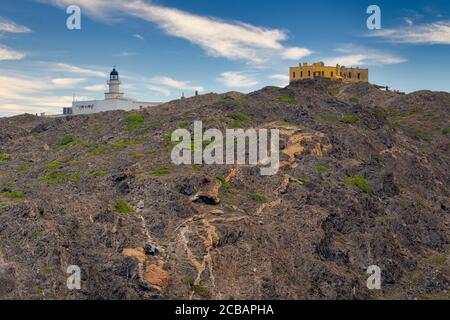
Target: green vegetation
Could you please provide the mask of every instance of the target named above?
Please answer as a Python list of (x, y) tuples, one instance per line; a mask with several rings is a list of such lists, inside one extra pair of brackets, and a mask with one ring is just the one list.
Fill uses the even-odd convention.
[(359, 117), (358, 117), (355, 115), (345, 115), (347, 116), (343, 116), (341, 119), (342, 122), (351, 124), (355, 123), (359, 121)]
[(350, 102), (355, 103), (359, 103), (359, 99), (355, 97), (351, 97), (349, 100)]
[(294, 98), (288, 95), (281, 95), (277, 97), (278, 100), (284, 102), (291, 104), (298, 104), (298, 101)]
[(445, 265), (446, 260), (447, 260), (446, 256), (442, 255), (433, 255), (429, 260), (430, 263), (436, 266), (441, 266)]
[(157, 176), (170, 173), (170, 172), (169, 168), (165, 167), (162, 167), (158, 168), (154, 170), (149, 173), (150, 176)]
[(184, 283), (190, 286), (191, 288), (194, 284), (194, 281), (192, 277), (193, 276), (186, 276), (182, 278), (183, 283)]
[(321, 115), (320, 117), (321, 119), (326, 121), (335, 122), (339, 121), (339, 117), (334, 115)]
[(442, 133), (445, 134), (443, 135), (448, 134), (450, 133), (450, 127), (448, 127), (444, 129), (443, 128)]
[(44, 165), (44, 168), (51, 169), (55, 169), (60, 167), (66, 163), (63, 161), (55, 160), (53, 161), (48, 163)]
[(124, 148), (133, 145), (138, 144), (138, 142), (134, 140), (121, 140), (112, 144), (113, 147), (116, 148)]
[(144, 122), (144, 118), (142, 115), (138, 114), (130, 114), (124, 118), (124, 121), (127, 122), (127, 129), (134, 129), (140, 127)]
[(70, 146), (76, 144), (76, 140), (72, 137), (68, 135), (65, 135), (62, 140), (61, 140), (59, 144), (62, 146)]
[(178, 127), (181, 128), (188, 128), (190, 124), (190, 122), (186, 120), (181, 120), (183, 121), (178, 122)]
[(229, 113), (227, 116), (232, 119), (235, 120), (243, 122), (247, 122), (251, 121), (251, 117), (241, 112), (236, 111), (236, 112)]
[(193, 289), (194, 293), (203, 298), (209, 298), (211, 294), (210, 293), (209, 289), (198, 284), (199, 285), (193, 285), (192, 287), (192, 291)]
[(267, 202), (267, 198), (265, 196), (258, 193), (255, 193), (251, 195), (251, 198), (256, 201), (261, 203), (265, 203)]
[(345, 181), (347, 184), (358, 188), (365, 193), (369, 193), (370, 191), (370, 187), (368, 182), (364, 176), (359, 175), (359, 176), (350, 177), (345, 180)]
[(94, 157), (94, 156), (102, 154), (106, 149), (106, 147), (105, 146), (101, 146), (97, 148), (89, 152), (88, 152), (86, 156), (89, 158), (90, 157)]
[(227, 181), (226, 180), (224, 176), (222, 174), (221, 176), (217, 176), (216, 179), (220, 181), (222, 184), (222, 188), (226, 190), (230, 189), (231, 188), (231, 184)]
[(378, 119), (382, 120), (385, 116), (385, 111), (381, 108), (377, 106), (375, 106), (372, 110), (373, 115)]
[(86, 176), (86, 174), (76, 172), (72, 173), (71, 173), (64, 171), (54, 171), (42, 178), (41, 179), (42, 182), (45, 182), (51, 184), (60, 184), (65, 183), (69, 181), (76, 183), (80, 181), (81, 177)]
[(319, 164), (320, 165), (316, 165), (316, 170), (320, 173), (327, 173), (331, 172), (331, 170), (328, 166)]
[(309, 178), (305, 177), (301, 177), (296, 179), (303, 184), (310, 184), (311, 182), (311, 180)]
[(20, 166), (19, 166), (18, 170), (24, 172), (30, 170), (30, 166), (26, 165), (22, 165)]
[(39, 231), (35, 231), (33, 234), (33, 237), (36, 238), (42, 237), (45, 236), (45, 231), (43, 230), (37, 230)]
[(113, 204), (112, 209), (114, 212), (122, 214), (129, 214), (134, 213), (134, 209), (124, 200), (120, 199), (122, 200), (118, 200), (117, 202)]
[(329, 94), (333, 96), (335, 96), (339, 94), (340, 90), (340, 88), (336, 87), (334, 88), (330, 88), (328, 91)]
[(420, 129), (416, 129), (415, 132), (415, 137), (419, 139), (423, 137), (423, 133)]
[(10, 157), (4, 154), (1, 154), (0, 152), (0, 161), (7, 161), (11, 159)]
[(236, 105), (240, 107), (245, 107), (249, 106), (249, 100), (244, 97), (239, 98), (235, 99)]
[(24, 198), (25, 196), (25, 194), (21, 191), (3, 191), (5, 192), (0, 192), (0, 196), (4, 196), (4, 197), (16, 199), (20, 198)]

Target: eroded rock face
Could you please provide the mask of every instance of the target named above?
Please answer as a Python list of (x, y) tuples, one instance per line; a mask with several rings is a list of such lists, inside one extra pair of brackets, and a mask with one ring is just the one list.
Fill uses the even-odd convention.
[[(327, 81), (301, 81), (284, 88), (268, 87), (247, 95), (234, 92), (222, 95), (213, 94), (174, 101), (153, 109), (138, 111), (145, 121), (136, 127), (130, 127), (127, 112), (117, 111), (86, 116), (49, 119), (27, 115), (0, 120), (0, 184), (0, 299), (176, 299), (180, 298), (309, 299), (448, 298), (449, 276), (449, 174), (448, 93), (422, 91), (406, 95), (383, 92), (368, 84), (343, 85)], [(280, 130), (280, 170), (275, 176), (261, 176), (259, 167), (246, 165), (200, 165), (174, 166), (170, 160), (171, 143), (167, 138), (181, 121), (191, 129), (194, 120), (202, 120), (204, 128), (276, 128)], [(377, 292), (366, 289), (367, 267), (374, 264), (382, 269), (382, 290)], [(81, 270), (81, 290), (68, 291), (66, 287), (68, 265), (78, 265)], [(340, 92), (331, 96), (329, 89), (337, 86)]]

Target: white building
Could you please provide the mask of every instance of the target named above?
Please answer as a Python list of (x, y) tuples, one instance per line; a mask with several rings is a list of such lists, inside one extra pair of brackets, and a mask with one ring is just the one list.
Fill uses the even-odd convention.
[(156, 106), (162, 103), (152, 102), (143, 102), (134, 100), (124, 97), (124, 93), (120, 93), (120, 85), (119, 74), (114, 67), (114, 69), (110, 74), (110, 78), (107, 82), (110, 91), (105, 93), (105, 100), (77, 101), (72, 102), (72, 108), (63, 108), (63, 114), (68, 115), (72, 114), (74, 115), (98, 113), (99, 112), (115, 110), (122, 110), (126, 111)]

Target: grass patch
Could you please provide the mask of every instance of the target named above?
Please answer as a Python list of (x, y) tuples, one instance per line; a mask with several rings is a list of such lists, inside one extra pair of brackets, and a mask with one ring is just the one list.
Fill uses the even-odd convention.
[(17, 199), (24, 198), (25, 196), (25, 194), (21, 191), (6, 191), (4, 192), (0, 192), (0, 195), (8, 198)]
[(184, 129), (184, 128), (188, 128), (190, 124), (190, 122), (186, 120), (181, 120), (183, 121), (178, 122), (178, 127)]
[(445, 265), (445, 263), (447, 259), (445, 256), (441, 255), (433, 255), (429, 260), (430, 263), (436, 266), (441, 266)]
[(134, 209), (124, 200), (120, 199), (122, 200), (119, 200), (115, 203), (112, 206), (112, 210), (117, 213), (124, 214), (129, 214), (134, 213)]
[(209, 298), (211, 296), (210, 292), (208, 288), (204, 287), (201, 285), (194, 285), (193, 284), (192, 289), (194, 292), (194, 293), (203, 298)]
[(298, 101), (294, 98), (288, 95), (281, 95), (277, 97), (277, 100), (291, 104), (298, 104)]
[(303, 184), (310, 184), (311, 182), (311, 180), (309, 178), (305, 177), (301, 177), (296, 179)]
[(130, 114), (124, 118), (124, 121), (127, 122), (127, 129), (134, 129), (140, 127), (144, 122), (144, 118), (142, 115), (138, 114)]
[(339, 117), (334, 115), (321, 115), (320, 117), (321, 119), (326, 121), (335, 122), (339, 121)]
[(359, 175), (359, 176), (350, 177), (345, 180), (345, 181), (347, 184), (358, 188), (365, 193), (369, 193), (370, 191), (370, 187), (368, 182), (364, 176)]
[(112, 144), (113, 147), (116, 148), (124, 148), (129, 146), (138, 144), (138, 142), (134, 140), (121, 140)]
[(66, 182), (69, 176), (69, 173), (64, 171), (54, 171), (52, 172), (41, 179), (44, 182), (51, 184), (61, 184)]
[(344, 115), (341, 119), (342, 122), (350, 124), (353, 124), (359, 121), (359, 117), (358, 117), (354, 115), (346, 115), (345, 117)]
[(378, 120), (384, 119), (385, 115), (385, 111), (381, 108), (377, 106), (375, 106), (372, 110), (373, 115), (378, 119), (380, 119)]
[(222, 174), (221, 176), (217, 176), (216, 179), (220, 181), (222, 184), (222, 189), (223, 187), (226, 191), (227, 190), (231, 188), (231, 184), (227, 181), (226, 180), (224, 176)]
[(186, 276), (182, 278), (183, 283), (184, 283), (190, 286), (191, 288), (194, 284), (194, 280), (192, 276)]
[(330, 88), (328, 91), (329, 94), (333, 96), (335, 96), (339, 94), (340, 90), (340, 88), (336, 88), (338, 87), (334, 88)]
[(26, 165), (23, 165), (19, 166), (18, 170), (23, 172), (28, 171), (30, 170), (30, 166)]
[(72, 137), (68, 135), (65, 135), (59, 143), (59, 145), (68, 147), (69, 146), (76, 144), (76, 140)]
[(442, 130), (442, 134), (445, 134), (443, 135), (448, 134), (450, 133), (450, 127), (448, 127)]
[(4, 154), (0, 154), (0, 161), (7, 161), (12, 159), (8, 156)]
[(94, 156), (102, 154), (106, 149), (106, 147), (105, 146), (101, 146), (97, 148), (89, 152), (88, 152), (86, 156), (89, 158), (90, 157), (94, 157)]
[(331, 170), (328, 166), (324, 165), (316, 165), (316, 168), (317, 172), (322, 173), (327, 173), (331, 172)]
[(166, 174), (170, 173), (170, 172), (169, 168), (165, 167), (161, 167), (159, 168), (158, 168), (154, 170), (149, 173), (150, 176), (157, 176)]
[(251, 121), (251, 117), (241, 112), (236, 111), (236, 112), (229, 113), (227, 116), (232, 119), (235, 120), (243, 122), (247, 122)]
[(33, 237), (36, 238), (42, 237), (45, 236), (45, 231), (43, 230), (37, 230), (39, 231), (35, 231), (33, 234)]
[(60, 167), (64, 165), (65, 163), (65, 162), (57, 160), (55, 160), (53, 161), (48, 163), (44, 165), (44, 168), (49, 169), (55, 169)]
[(267, 202), (267, 198), (265, 196), (258, 193), (255, 193), (251, 195), (251, 198), (256, 201), (261, 203), (265, 203)]

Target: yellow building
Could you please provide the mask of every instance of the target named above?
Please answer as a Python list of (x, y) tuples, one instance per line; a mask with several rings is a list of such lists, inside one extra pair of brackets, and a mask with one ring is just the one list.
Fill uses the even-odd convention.
[(368, 82), (368, 69), (358, 68), (347, 68), (338, 64), (335, 66), (325, 66), (323, 62), (317, 62), (309, 66), (308, 63), (299, 64), (299, 67), (290, 67), (289, 74), (290, 82), (299, 80), (319, 78), (324, 78), (334, 80), (340, 80), (344, 82), (356, 83), (357, 82)]

